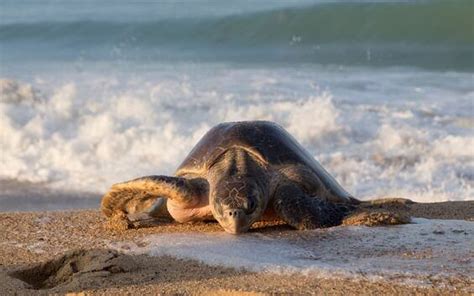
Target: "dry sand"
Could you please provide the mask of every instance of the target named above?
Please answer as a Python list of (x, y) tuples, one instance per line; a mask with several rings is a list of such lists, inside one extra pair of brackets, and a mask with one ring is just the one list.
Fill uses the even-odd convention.
[[(180, 224), (165, 221), (156, 227), (119, 231), (104, 229), (105, 218), (97, 210), (15, 213), (0, 213), (0, 295), (13, 295), (82, 293), (86, 295), (100, 295), (135, 294), (142, 295), (165, 294), (244, 295), (277, 294), (353, 294), (362, 295), (413, 294), (440, 295), (467, 294), (473, 282), (454, 281), (447, 286), (427, 287), (415, 287), (379, 281), (340, 279), (323, 279), (300, 275), (287, 276), (208, 266), (192, 260), (182, 260), (169, 257), (151, 257), (144, 255), (125, 255), (109, 249), (110, 243), (122, 241), (135, 241), (150, 234), (177, 232), (222, 232), (220, 226), (214, 223)], [(443, 219), (461, 219), (474, 221), (474, 201), (454, 202), (405, 205), (403, 210), (415, 217)], [(252, 231), (285, 233), (293, 230), (279, 222), (257, 223)]]

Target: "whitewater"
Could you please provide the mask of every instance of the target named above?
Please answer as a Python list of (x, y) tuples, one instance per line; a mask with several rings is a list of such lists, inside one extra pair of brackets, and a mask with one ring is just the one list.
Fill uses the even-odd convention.
[[(112, 8), (92, 9), (94, 3), (86, 1), (77, 11), (66, 10), (78, 4), (73, 1), (56, 6), (39, 6), (34, 1), (22, 3), (23, 13), (16, 13), (16, 2), (4, 1), (0, 26), (0, 94), (1, 160), (0, 179), (31, 183), (53, 190), (89, 192), (99, 195), (114, 183), (145, 175), (171, 174), (206, 131), (219, 122), (247, 120), (272, 120), (283, 126), (353, 195), (362, 200), (385, 196), (399, 196), (423, 202), (474, 199), (474, 193), (474, 100), (472, 47), (473, 31), (450, 35), (467, 21), (463, 14), (431, 35), (429, 26), (421, 27), (418, 33), (431, 38), (418, 38), (416, 31), (405, 39), (379, 25), (385, 18), (383, 14), (369, 20), (376, 23), (360, 25), (368, 30), (349, 40), (334, 27), (331, 34), (313, 31), (295, 22), (299, 19), (344, 15), (350, 27), (361, 18), (333, 1), (304, 1), (265, 3), (253, 6), (250, 2), (233, 2), (230, 6), (214, 5), (210, 11), (202, 9), (199, 0), (177, 5), (165, 4), (156, 16), (146, 12), (155, 9), (142, 4), (132, 9), (122, 0)], [(381, 5), (397, 5), (399, 11), (411, 11), (413, 20), (418, 19), (424, 4), (431, 11), (461, 11), (466, 2), (449, 7), (418, 0), (408, 6), (402, 1), (372, 4), (369, 0), (352, 5), (365, 5), (374, 13), (382, 13)], [(292, 29), (287, 32), (269, 31), (274, 24), (282, 26), (289, 19)], [(164, 28), (176, 27), (177, 37), (172, 39)], [(261, 27), (253, 18), (267, 24)], [(124, 18), (116, 20), (121, 11)], [(220, 23), (220, 31), (213, 30)]]
[[(33, 85), (7, 80), (1, 81), (2, 177), (47, 184), (51, 186), (101, 192), (113, 183), (148, 174), (171, 174), (205, 132), (218, 122), (259, 119), (275, 121), (287, 129), (351, 192), (362, 199), (383, 196), (404, 196), (420, 201), (460, 200), (473, 198), (473, 146), (471, 107), (473, 92), (460, 90), (458, 81), (469, 80), (470, 74), (445, 73), (440, 86), (423, 83), (423, 78), (434, 73), (416, 71), (411, 77), (401, 70), (383, 71), (352, 70), (340, 75), (343, 70), (285, 69), (264, 70), (216, 68), (208, 73), (184, 69), (177, 72), (175, 66), (133, 80), (123, 77), (88, 77), (82, 82), (80, 77), (36, 81)], [(381, 94), (366, 92), (371, 88), (392, 89), (391, 94), (380, 98)], [(332, 78), (339, 75), (344, 76), (344, 80)], [(452, 98), (457, 98), (456, 104), (452, 104)]]

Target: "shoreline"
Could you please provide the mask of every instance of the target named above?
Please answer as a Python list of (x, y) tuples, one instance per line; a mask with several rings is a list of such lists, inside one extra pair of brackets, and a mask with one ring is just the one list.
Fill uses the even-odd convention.
[[(472, 290), (472, 277), (451, 279), (448, 285), (433, 283), (427, 286), (408, 285), (373, 279), (323, 278), (299, 274), (277, 274), (206, 265), (197, 261), (166, 256), (151, 257), (147, 255), (115, 254), (110, 245), (120, 242), (140, 242), (143, 238), (164, 233), (219, 233), (223, 231), (217, 223), (178, 224), (171, 222), (163, 222), (160, 226), (123, 231), (112, 231), (104, 228), (105, 217), (97, 210), (72, 210), (68, 211), (33, 212), (0, 212), (0, 226), (3, 230), (0, 234), (0, 288), (8, 294), (63, 294), (67, 292), (84, 293), (88, 295), (117, 294), (153, 294), (157, 293), (170, 294), (194, 294), (239, 295), (245, 292), (249, 295), (257, 295), (269, 293), (298, 294), (318, 294), (322, 293), (335, 294), (424, 294), (429, 295), (446, 293), (468, 295)], [(408, 206), (407, 211), (414, 217), (433, 219), (453, 219), (474, 221), (474, 201), (462, 201), (425, 204), (416, 203)], [(305, 234), (292, 229), (278, 221), (256, 223), (252, 233), (268, 233), (283, 237), (293, 234)], [(35, 285), (34, 280), (46, 276), (46, 268), (37, 265), (48, 261), (54, 262), (72, 260), (68, 266), (62, 266), (54, 276), (49, 275), (50, 284), (36, 283), (36, 287), (45, 288), (37, 290), (27, 288)], [(30, 282), (29, 284), (11, 276), (12, 272), (17, 272), (16, 276)], [(73, 277), (67, 268), (78, 269)]]

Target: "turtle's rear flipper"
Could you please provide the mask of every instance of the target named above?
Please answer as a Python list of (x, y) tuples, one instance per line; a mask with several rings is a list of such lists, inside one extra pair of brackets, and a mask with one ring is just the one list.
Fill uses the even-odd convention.
[(375, 226), (392, 225), (405, 224), (410, 222), (409, 209), (410, 211), (410, 205), (416, 203), (408, 199), (400, 198), (384, 198), (375, 200), (363, 201), (357, 205), (357, 209), (353, 211), (343, 219), (343, 225), (356, 225)]
[(342, 222), (343, 225), (353, 225), (376, 226), (382, 226), (404, 224), (410, 223), (410, 218), (409, 214), (405, 211), (401, 210), (391, 210), (372, 208), (361, 208), (354, 211), (345, 217)]
[(327, 201), (323, 199), (307, 195), (297, 185), (291, 184), (286, 184), (280, 186), (275, 193), (273, 204), (274, 210), (280, 217), (282, 219), (290, 225), (300, 230), (307, 229), (311, 229), (334, 226), (341, 224), (343, 218), (349, 210), (347, 207), (338, 205)]
[(118, 228), (129, 228), (140, 227), (142, 223), (157, 222), (161, 218), (165, 218), (172, 219), (167, 210), (166, 199), (170, 199), (178, 201), (181, 203), (191, 205), (199, 200), (201, 195), (208, 189), (200, 179), (189, 179), (177, 177), (161, 176), (148, 176), (113, 185), (109, 191), (104, 196), (101, 203), (102, 212), (113, 221), (123, 226)]

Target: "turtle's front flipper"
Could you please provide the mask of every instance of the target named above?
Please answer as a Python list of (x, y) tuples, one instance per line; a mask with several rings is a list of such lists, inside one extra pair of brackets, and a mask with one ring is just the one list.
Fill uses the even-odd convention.
[(337, 225), (341, 224), (343, 218), (347, 212), (347, 208), (327, 201), (321, 198), (310, 196), (303, 192), (300, 187), (292, 183), (288, 183), (279, 186), (275, 192), (273, 200), (273, 206), (275, 211), (280, 217), (282, 219), (290, 225), (298, 229), (312, 229)]
[(207, 182), (203, 179), (188, 179), (179, 177), (161, 176), (148, 176), (113, 185), (110, 189), (104, 196), (101, 203), (102, 212), (113, 221), (114, 220), (120, 221), (124, 225), (136, 225), (141, 226), (140, 222), (147, 223), (161, 217), (170, 217), (166, 207), (166, 199), (170, 199), (178, 202), (182, 204), (189, 204), (191, 207), (194, 203), (198, 203), (203, 195), (207, 194), (208, 188)]

